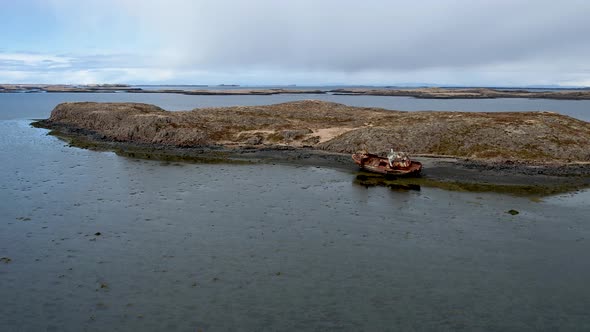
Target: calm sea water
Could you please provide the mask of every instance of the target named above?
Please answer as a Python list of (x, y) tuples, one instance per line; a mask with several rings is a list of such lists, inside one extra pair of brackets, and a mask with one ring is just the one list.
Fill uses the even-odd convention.
[(172, 94), (140, 94), (118, 93), (103, 93), (99, 94), (83, 93), (14, 93), (12, 94), (0, 94), (0, 119), (16, 119), (47, 118), (54, 107), (61, 102), (72, 101), (131, 102), (140, 102), (154, 104), (168, 110), (187, 110), (204, 107), (244, 105), (262, 105), (308, 99), (314, 99), (341, 103), (354, 106), (378, 107), (395, 110), (409, 111), (430, 110), (453, 111), (483, 111), (487, 112), (508, 111), (552, 111), (590, 122), (590, 100), (574, 100), (516, 99), (512, 98), (500, 99), (464, 100), (457, 99), (443, 100), (419, 99), (408, 97), (367, 96), (348, 96), (316, 94), (256, 96), (196, 96)]
[[(165, 95), (0, 94), (0, 279), (0, 322), (3, 331), (231, 331), (415, 331), (493, 331), (590, 330), (590, 264), (586, 253), (590, 252), (590, 190), (544, 198), (541, 202), (499, 194), (455, 192), (423, 187), (420, 191), (395, 191), (385, 188), (366, 188), (355, 185), (353, 172), (304, 166), (266, 165), (211, 165), (140, 160), (70, 147), (44, 130), (30, 127), (27, 118), (46, 118), (56, 103), (65, 100), (138, 101), (154, 103), (169, 109), (187, 109), (200, 106), (265, 103), (288, 100), (291, 96), (244, 98)], [(512, 208), (521, 212), (516, 217), (505, 212)]]

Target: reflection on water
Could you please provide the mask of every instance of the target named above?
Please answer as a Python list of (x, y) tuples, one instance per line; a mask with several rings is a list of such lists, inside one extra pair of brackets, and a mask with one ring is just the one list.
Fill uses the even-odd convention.
[(421, 189), (420, 185), (413, 183), (401, 183), (396, 181), (400, 178), (390, 176), (378, 175), (357, 174), (353, 182), (355, 184), (363, 186), (366, 188), (380, 186), (387, 187), (393, 190), (401, 191), (405, 191), (414, 190), (418, 191)]
[[(560, 185), (552, 184), (545, 185), (533, 184), (498, 184), (454, 181), (444, 181), (425, 176), (400, 176), (384, 175), (360, 171), (354, 176), (353, 183), (366, 188), (373, 187), (387, 187), (393, 190), (420, 190), (424, 187), (432, 188), (436, 188), (453, 191), (479, 193), (488, 192), (506, 194), (516, 196), (521, 196), (536, 200), (546, 197), (559, 194), (576, 193), (580, 193), (580, 186), (574, 182), (570, 184), (565, 183)], [(576, 198), (578, 202), (581, 200)]]

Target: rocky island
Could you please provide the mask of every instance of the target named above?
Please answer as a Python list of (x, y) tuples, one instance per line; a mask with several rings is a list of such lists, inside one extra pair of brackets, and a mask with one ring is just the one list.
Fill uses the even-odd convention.
[[(231, 95), (266, 95), (289, 94), (320, 94), (355, 95), (412, 97), (426, 99), (483, 99), (506, 98), (554, 99), (563, 100), (590, 100), (590, 89), (586, 88), (578, 89), (513, 89), (491, 88), (441, 88), (437, 87), (419, 88), (351, 88), (327, 89), (313, 89), (305, 88), (301, 89), (289, 88), (244, 88), (222, 89), (168, 89), (145, 89), (123, 84), (64, 85), (6, 84), (0, 84), (0, 93), (37, 93), (41, 92), (50, 93), (163, 93), (191, 95), (216, 95), (220, 96)], [(222, 85), (218, 87), (226, 87), (229, 85)]]
[(358, 151), (385, 152), (391, 147), (411, 153), (425, 163), (425, 177), (439, 180), (480, 182), (511, 185), (528, 185), (565, 182), (586, 185), (590, 184), (590, 123), (552, 112), (495, 112), (491, 113), (423, 111), (419, 112), (393, 111), (375, 108), (353, 107), (334, 103), (309, 100), (264, 106), (244, 106), (196, 109), (191, 111), (170, 112), (153, 105), (133, 103), (62, 103), (53, 110), (49, 119), (37, 122), (36, 126), (52, 129), (55, 134), (66, 137), (79, 146), (108, 148), (128, 154), (153, 158), (172, 157), (251, 161), (268, 160), (354, 168), (349, 154)]
[(331, 90), (331, 93), (342, 95), (361, 95), (384, 96), (402, 96), (426, 99), (483, 99), (506, 98), (554, 99), (563, 100), (585, 100), (590, 99), (590, 89), (556, 89), (552, 90), (532, 89), (528, 90), (524, 89), (461, 88), (445, 88), (431, 87), (429, 88), (395, 89), (369, 89), (365, 88), (359, 89), (341, 89)]

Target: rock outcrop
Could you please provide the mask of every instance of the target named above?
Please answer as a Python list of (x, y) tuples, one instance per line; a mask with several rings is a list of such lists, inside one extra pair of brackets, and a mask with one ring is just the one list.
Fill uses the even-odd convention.
[(86, 133), (98, 139), (181, 147), (220, 145), (231, 147), (247, 146), (260, 147), (286, 146), (299, 147), (306, 146), (327, 151), (352, 153), (359, 150), (386, 151), (391, 147), (415, 154), (440, 155), (487, 160), (512, 160), (545, 163), (557, 161), (562, 162), (590, 162), (590, 123), (552, 112), (497, 112), (483, 113), (461, 112), (406, 112), (369, 108), (352, 107), (340, 104), (317, 101), (299, 101), (265, 106), (246, 106), (196, 109), (191, 111), (170, 112), (152, 105), (132, 103), (66, 103), (58, 105), (43, 125), (52, 128)]

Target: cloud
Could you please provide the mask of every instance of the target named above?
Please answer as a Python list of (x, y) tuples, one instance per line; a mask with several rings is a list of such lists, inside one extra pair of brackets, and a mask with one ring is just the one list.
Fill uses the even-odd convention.
[[(214, 0), (177, 0), (161, 1), (115, 0), (92, 1), (54, 0), (48, 4), (65, 31), (72, 31), (64, 37), (63, 57), (48, 58), (48, 66), (64, 66), (62, 60), (72, 68), (108, 72), (110, 77), (119, 68), (123, 78), (136, 77), (142, 73), (159, 72), (166, 81), (176, 79), (191, 83), (225, 79), (267, 83), (290, 79), (281, 83), (323, 83), (332, 82), (374, 84), (405, 82), (426, 82), (460, 84), (537, 84), (543, 82), (587, 82), (590, 78), (590, 70), (587, 62), (590, 52), (590, 22), (587, 18), (590, 2), (579, 0), (559, 2), (552, 1), (490, 0), (475, 1), (461, 0), (426, 0), (420, 1), (366, 0), (282, 1), (260, 0), (240, 1)], [(42, 66), (43, 63), (21, 60), (27, 66)], [(0, 56), (0, 65), (9, 63)]]
[(416, 2), (375, 0), (356, 1), (340, 0), (281, 2), (266, 0), (234, 1), (201, 1), (143, 2), (128, 0), (123, 7), (135, 13), (136, 23), (159, 40), (163, 48), (171, 53), (180, 54), (175, 60), (182, 66), (190, 65), (205, 67), (270, 67), (300, 69), (323, 69), (343, 71), (356, 71), (380, 69), (393, 70), (409, 70), (429, 68), (463, 67), (520, 62), (541, 58), (554, 61), (560, 56), (578, 54), (577, 60), (585, 59), (590, 51), (590, 36), (581, 32), (590, 30), (590, 22), (587, 18), (590, 6), (587, 1), (571, 1), (568, 5), (551, 1), (447, 1), (429, 0)]
[(67, 57), (29, 53), (4, 53), (0, 52), (0, 69), (9, 67), (13, 67), (18, 69), (33, 68), (37, 68), (41, 67), (46, 68), (54, 68), (63, 66), (68, 64), (72, 59)]
[(61, 83), (76, 84), (116, 82), (158, 82), (164, 80), (173, 79), (174, 75), (172, 71), (153, 67), (149, 65), (150, 60), (140, 59), (136, 55), (118, 54), (96, 55), (62, 55), (31, 53), (16, 53), (0, 52), (0, 81), (4, 82), (29, 83)]

